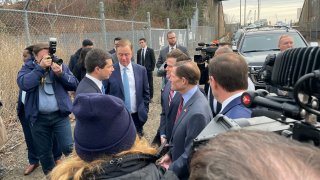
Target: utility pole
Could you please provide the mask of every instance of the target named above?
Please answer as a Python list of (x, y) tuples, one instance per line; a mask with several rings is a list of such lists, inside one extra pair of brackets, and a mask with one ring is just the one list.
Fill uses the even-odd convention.
[(242, 7), (241, 4), (241, 0), (240, 1), (240, 28), (241, 26), (241, 20), (242, 16), (241, 11)]
[(261, 0), (258, 0), (258, 11), (257, 20), (260, 20), (260, 14), (261, 4)]
[(247, 24), (246, 11), (246, 0), (243, 2), (245, 3), (244, 6), (244, 26), (248, 25)]

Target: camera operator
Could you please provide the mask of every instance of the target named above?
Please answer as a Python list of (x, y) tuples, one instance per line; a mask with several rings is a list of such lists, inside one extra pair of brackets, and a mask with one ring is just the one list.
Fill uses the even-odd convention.
[(218, 48), (219, 44), (218, 40), (216, 40), (211, 43), (212, 44), (198, 43), (199, 47), (196, 48), (196, 51), (200, 51), (200, 55), (196, 55), (194, 56), (194, 60), (197, 64), (197, 65), (200, 70), (201, 74), (199, 82), (200, 85), (204, 85), (204, 91), (206, 95), (208, 95), (209, 85), (208, 80), (209, 82), (208, 75), (208, 68), (207, 66), (210, 60), (214, 56), (216, 51)]
[[(267, 83), (266, 88), (266, 90), (270, 92), (271, 93), (275, 93), (279, 95), (287, 95), (287, 92), (279, 90), (271, 85), (270, 84), (272, 69), (276, 58), (276, 54), (269, 54), (266, 58), (266, 59), (259, 73), (261, 78)], [(278, 44), (278, 49), (279, 47), (280, 52), (282, 52), (288, 49), (293, 48), (294, 48), (294, 42), (293, 38), (289, 35), (288, 34), (284, 34), (280, 36)]]
[(25, 116), (27, 120), (29, 118), (31, 131), (34, 142), (34, 146), (39, 157), (43, 172), (47, 175), (50, 171), (54, 168), (55, 164), (52, 152), (52, 142), (53, 136), (55, 136), (64, 155), (69, 155), (72, 151), (73, 145), (70, 122), (68, 116), (71, 112), (72, 104), (67, 91), (75, 91), (79, 82), (76, 79), (65, 64), (59, 65), (52, 60), (53, 54), (49, 54), (49, 49), (52, 48), (46, 43), (40, 43), (33, 46), (33, 52), (36, 61), (28, 61), (21, 69), (18, 74), (17, 82), (22, 91), (26, 91), (25, 102)]

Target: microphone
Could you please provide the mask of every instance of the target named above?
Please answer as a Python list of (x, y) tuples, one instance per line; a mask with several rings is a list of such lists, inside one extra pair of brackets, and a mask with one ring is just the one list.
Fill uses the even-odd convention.
[(198, 46), (204, 46), (207, 45), (203, 42), (200, 42), (199, 41)]
[(281, 112), (285, 115), (291, 117), (295, 119), (301, 119), (300, 110), (301, 109), (297, 106), (286, 102), (282, 102), (282, 103), (269, 99), (268, 96), (263, 97), (259, 96), (259, 93), (254, 91), (247, 91), (242, 94), (241, 99), (243, 105), (249, 108), (252, 108), (258, 105), (259, 106), (265, 107), (268, 108)]

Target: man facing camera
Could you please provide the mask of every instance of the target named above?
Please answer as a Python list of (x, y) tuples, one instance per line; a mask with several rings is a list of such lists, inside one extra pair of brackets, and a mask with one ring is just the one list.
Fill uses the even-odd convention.
[(114, 96), (118, 97), (124, 101), (127, 109), (130, 112), (136, 127), (138, 133), (141, 137), (143, 134), (143, 126), (147, 120), (148, 116), (149, 104), (150, 98), (148, 81), (146, 68), (140, 65), (132, 63), (131, 61), (133, 54), (133, 48), (132, 44), (129, 40), (123, 39), (118, 42), (116, 54), (118, 58), (119, 62), (114, 65), (114, 71), (107, 82), (107, 93)]
[(217, 100), (222, 105), (220, 113), (232, 119), (243, 118), (251, 118), (251, 110), (242, 105), (241, 100), (241, 96), (243, 92), (247, 90), (248, 86), (248, 67), (246, 62), (240, 55), (232, 53), (228, 53), (217, 56), (210, 61), (209, 66), (209, 80), (213, 95)]
[(147, 71), (148, 80), (150, 93), (150, 99), (154, 98), (153, 97), (153, 71), (155, 67), (155, 57), (154, 50), (151, 48), (147, 46), (147, 43), (145, 38), (140, 38), (139, 40), (139, 44), (141, 48), (137, 52), (137, 64), (139, 64), (145, 67)]
[(104, 80), (108, 79), (111, 75), (114, 69), (113, 66), (111, 55), (103, 50), (99, 49), (91, 49), (87, 54), (85, 60), (85, 64), (86, 70), (87, 72), (85, 76), (81, 81), (76, 91), (76, 95), (80, 94), (81, 93), (100, 93), (105, 94), (105, 88), (102, 82)]

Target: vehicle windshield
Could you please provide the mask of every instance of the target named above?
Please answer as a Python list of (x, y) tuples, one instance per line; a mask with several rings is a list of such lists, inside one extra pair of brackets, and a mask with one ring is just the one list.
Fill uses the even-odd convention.
[[(278, 42), (280, 37), (283, 33), (279, 34), (275, 33), (272, 33), (268, 34), (258, 34), (247, 36), (244, 39), (242, 47), (240, 51), (241, 52), (245, 53), (246, 52), (265, 51), (274, 50), (279, 50), (278, 46)], [(294, 38), (294, 46), (295, 48), (302, 47), (306, 47), (307, 45), (303, 40), (299, 34), (287, 33)]]

